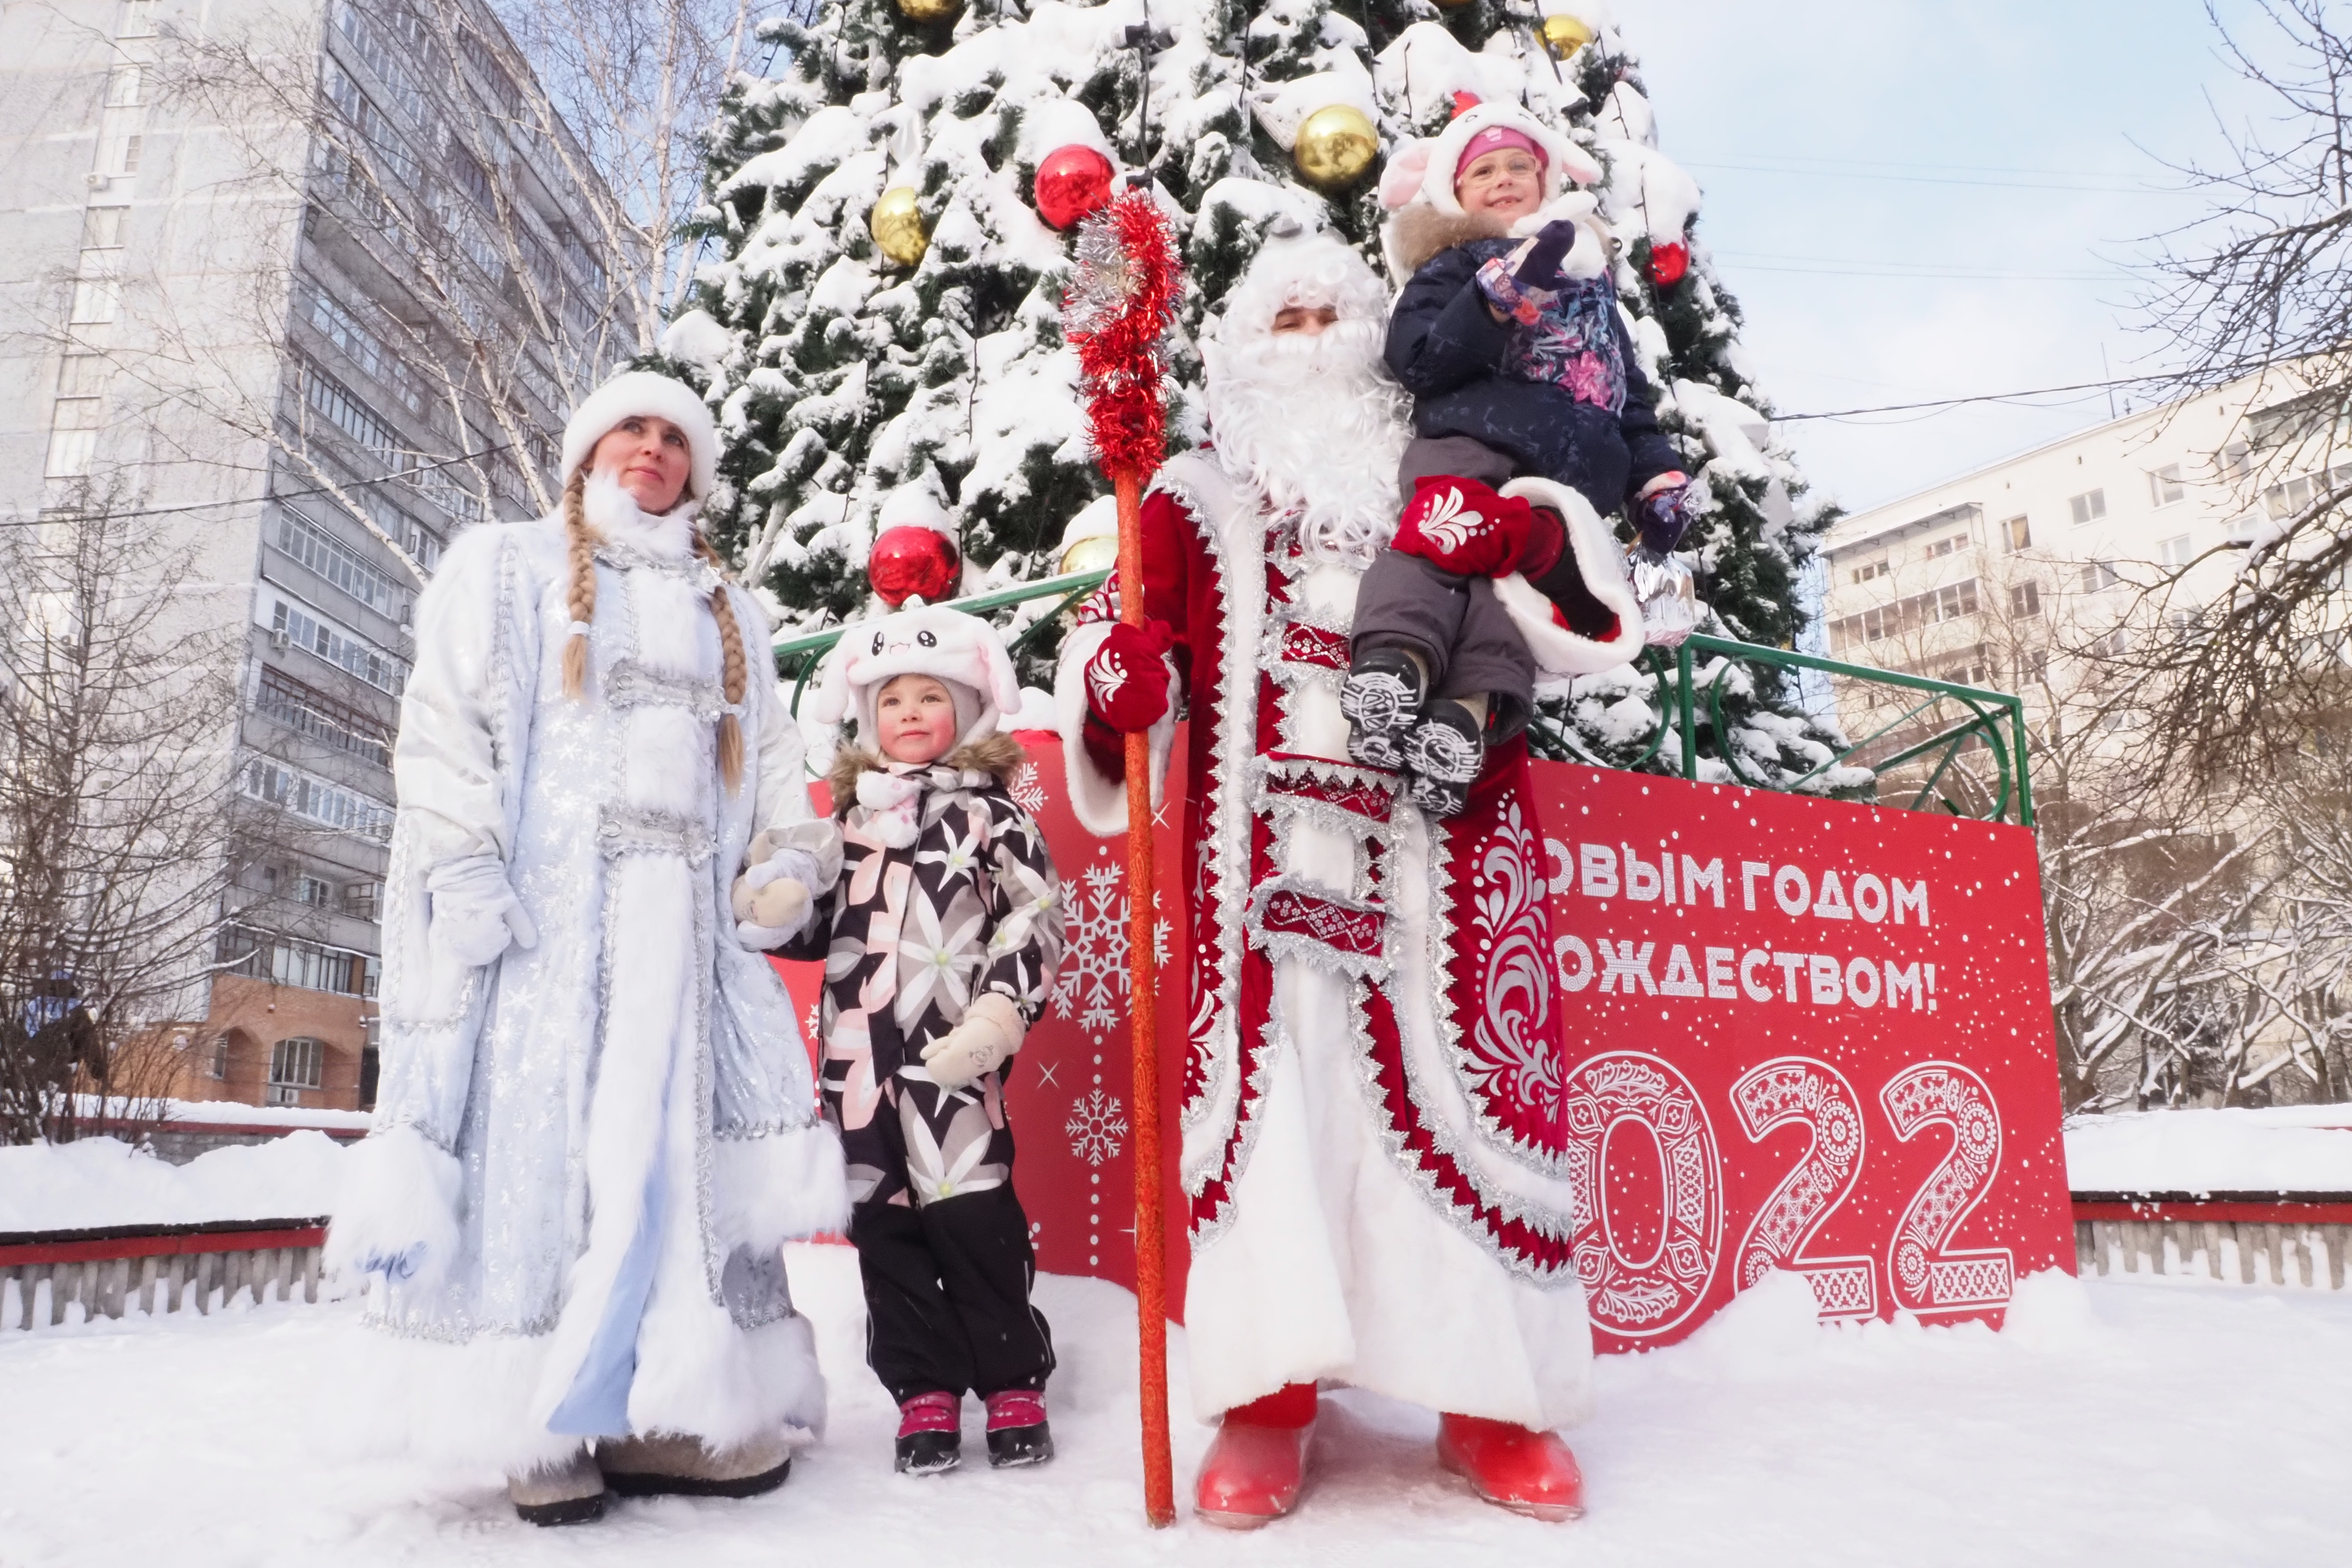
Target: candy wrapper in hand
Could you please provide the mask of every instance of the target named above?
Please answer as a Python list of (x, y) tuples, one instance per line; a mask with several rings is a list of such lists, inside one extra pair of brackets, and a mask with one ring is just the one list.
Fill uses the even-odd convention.
[(1679, 647), (1696, 627), (1699, 617), (1692, 572), (1679, 558), (1638, 545), (1630, 552), (1629, 566), (1632, 584), (1641, 611), (1646, 645), (1669, 648)]

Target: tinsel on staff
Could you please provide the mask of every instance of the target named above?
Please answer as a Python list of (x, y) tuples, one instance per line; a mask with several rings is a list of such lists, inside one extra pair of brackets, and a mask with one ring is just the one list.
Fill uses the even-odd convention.
[[(1063, 305), (1064, 334), (1078, 359), (1093, 449), (1118, 498), (1119, 618), (1130, 626), (1143, 626), (1140, 506), (1142, 485), (1165, 458), (1166, 340), (1181, 289), (1181, 266), (1169, 220), (1146, 192), (1129, 188), (1080, 226), (1074, 277)], [(1167, 1405), (1166, 1317), (1153, 927), (1152, 824), (1149, 738), (1141, 731), (1126, 737), (1134, 1172), (1142, 1443), (1147, 1517), (1154, 1527), (1171, 1525), (1175, 1518)]]

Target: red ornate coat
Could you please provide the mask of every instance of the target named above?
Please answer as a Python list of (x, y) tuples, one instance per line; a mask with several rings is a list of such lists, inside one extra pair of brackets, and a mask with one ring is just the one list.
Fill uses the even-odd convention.
[[(1185, 755), (1169, 760), (1173, 718), (1154, 733), (1155, 773), (1181, 778), (1191, 947), (1190, 1048), (1181, 1110), (1181, 1181), (1190, 1200), (1194, 1264), (1187, 1299), (1196, 1403), (1210, 1413), (1292, 1381), (1335, 1380), (1524, 1425), (1558, 1425), (1580, 1414), (1589, 1394), (1589, 1330), (1568, 1246), (1581, 1199), (1567, 1174), (1560, 1035), (1543, 848), (1523, 741), (1494, 749), (1462, 816), (1432, 820), (1402, 800), (1395, 774), (1350, 764), (1339, 705), (1358, 572), (1302, 556), (1292, 527), (1205, 453), (1186, 454), (1164, 468), (1143, 505), (1146, 615), (1167, 625), (1189, 718)], [(1071, 798), (1082, 821), (1100, 833), (1124, 829), (1124, 788), (1083, 745), (1083, 666), (1108, 629), (1082, 625), (1066, 643), (1059, 689)]]

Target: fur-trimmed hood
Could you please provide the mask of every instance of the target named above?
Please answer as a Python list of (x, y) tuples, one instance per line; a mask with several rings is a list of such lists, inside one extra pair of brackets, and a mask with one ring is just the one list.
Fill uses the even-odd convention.
[(1382, 226), (1383, 255), (1399, 287), (1431, 259), (1444, 250), (1475, 240), (1525, 237), (1556, 218), (1576, 219), (1581, 230), (1576, 245), (1563, 263), (1563, 270), (1572, 277), (1595, 278), (1606, 269), (1615, 251), (1615, 241), (1595, 214), (1590, 196), (1572, 192), (1533, 215), (1515, 221), (1485, 213), (1445, 214), (1425, 202), (1414, 201), (1392, 212)]
[[(1009, 788), (1015, 774), (1027, 762), (1027, 754), (1021, 742), (1010, 734), (992, 734), (958, 747), (931, 765), (933, 770), (947, 769), (992, 776), (998, 786)], [(877, 754), (862, 747), (847, 746), (839, 751), (827, 776), (835, 817), (841, 817), (856, 800), (858, 781), (865, 773), (884, 771), (888, 765)]]

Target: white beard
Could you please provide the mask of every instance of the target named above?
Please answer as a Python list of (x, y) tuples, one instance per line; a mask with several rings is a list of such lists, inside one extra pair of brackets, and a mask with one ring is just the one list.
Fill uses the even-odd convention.
[(1206, 398), (1212, 442), (1226, 470), (1255, 484), (1276, 511), (1303, 507), (1298, 525), (1302, 546), (1314, 557), (1361, 568), (1393, 534), (1398, 519), (1397, 465), (1409, 437), (1404, 393), (1383, 374), (1376, 360), (1385, 324), (1377, 320), (1348, 319), (1318, 334), (1267, 334), (1237, 345), (1219, 344), (1210, 363)]

